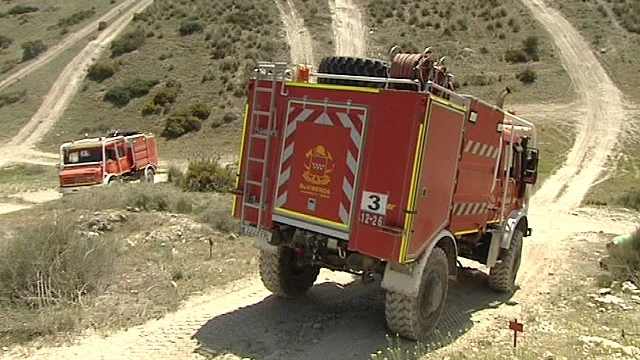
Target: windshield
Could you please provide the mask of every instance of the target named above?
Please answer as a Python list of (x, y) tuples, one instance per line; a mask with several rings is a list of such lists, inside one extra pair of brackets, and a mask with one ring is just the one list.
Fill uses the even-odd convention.
[(65, 165), (81, 164), (83, 163), (102, 162), (102, 147), (95, 147), (93, 148), (79, 148), (63, 149), (63, 160)]

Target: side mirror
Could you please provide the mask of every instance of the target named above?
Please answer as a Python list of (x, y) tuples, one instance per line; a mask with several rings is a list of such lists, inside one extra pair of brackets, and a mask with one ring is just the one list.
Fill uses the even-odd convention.
[(532, 148), (527, 148), (526, 151), (524, 164), (523, 169), (523, 182), (530, 184), (536, 184), (538, 172), (537, 174), (538, 167), (539, 153), (538, 149)]

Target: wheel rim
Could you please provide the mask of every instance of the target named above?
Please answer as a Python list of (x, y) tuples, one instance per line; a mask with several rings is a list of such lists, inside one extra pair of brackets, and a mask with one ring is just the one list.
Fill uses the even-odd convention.
[(431, 273), (426, 280), (424, 288), (423, 288), (420, 311), (422, 317), (426, 318), (437, 312), (442, 302), (442, 298), (444, 293), (444, 285), (440, 276), (436, 273)]

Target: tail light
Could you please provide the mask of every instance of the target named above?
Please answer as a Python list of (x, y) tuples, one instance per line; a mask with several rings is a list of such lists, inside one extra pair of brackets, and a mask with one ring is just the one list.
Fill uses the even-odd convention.
[(310, 70), (310, 68), (306, 65), (298, 65), (297, 72), (297, 82), (309, 82)]

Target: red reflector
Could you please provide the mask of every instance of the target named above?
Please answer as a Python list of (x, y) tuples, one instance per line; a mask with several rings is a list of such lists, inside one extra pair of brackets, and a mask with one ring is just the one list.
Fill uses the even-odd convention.
[(300, 82), (308, 82), (309, 80), (310, 71), (309, 67), (301, 65), (298, 68), (297, 81)]

